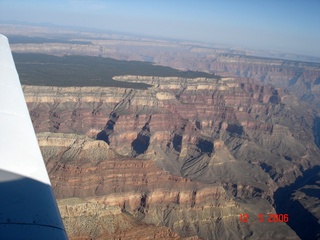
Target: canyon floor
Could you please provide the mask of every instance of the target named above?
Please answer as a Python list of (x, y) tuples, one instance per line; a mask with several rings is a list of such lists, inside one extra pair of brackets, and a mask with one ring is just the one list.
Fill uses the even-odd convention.
[(186, 42), (176, 42), (112, 34), (75, 32), (71, 30), (51, 29), (37, 27), (3, 28), (12, 40), (11, 47), (14, 53), (26, 100), (63, 220), (70, 239), (295, 239), (320, 239), (319, 209), (320, 143), (320, 64), (316, 62), (303, 62), (296, 59), (306, 60), (303, 56), (294, 56), (295, 61), (275, 58), (279, 55), (262, 56), (259, 52), (203, 45)]

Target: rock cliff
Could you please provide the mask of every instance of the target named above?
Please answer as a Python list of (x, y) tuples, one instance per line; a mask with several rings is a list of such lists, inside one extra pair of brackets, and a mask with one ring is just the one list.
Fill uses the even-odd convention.
[(129, 214), (122, 211), (120, 207), (107, 206), (97, 202), (87, 201), (77, 198), (66, 198), (58, 201), (60, 212), (70, 239), (123, 239), (127, 240), (132, 239), (159, 239), (164, 240), (168, 239), (177, 240), (195, 240), (200, 239), (197, 237), (181, 237), (170, 229), (166, 227), (156, 226), (151, 224), (139, 223)]
[[(73, 40), (87, 41), (87, 44), (78, 44), (70, 42), (64, 43), (16, 43), (11, 45), (14, 52), (28, 52), (54, 54), (59, 56), (70, 55), (85, 55), (109, 57), (122, 60), (127, 60), (150, 61), (157, 65), (166, 66), (182, 70), (203, 71), (217, 74), (223, 76), (242, 77), (253, 78), (265, 84), (270, 83), (277, 87), (285, 88), (289, 90), (300, 99), (312, 105), (315, 110), (320, 109), (320, 69), (319, 58), (309, 58), (301, 56), (290, 57), (290, 54), (276, 54), (266, 51), (262, 53), (258, 51), (248, 50), (239, 50), (228, 47), (220, 48), (216, 46), (202, 43), (178, 42), (150, 39), (141, 39), (132, 37), (116, 35), (85, 33), (80, 36), (78, 32), (78, 38)], [(14, 30), (8, 29), (8, 34), (13, 34)], [(308, 60), (313, 60), (316, 62), (308, 62)], [(70, 35), (76, 35), (73, 31)], [(63, 34), (59, 32), (55, 34)], [(290, 58), (294, 60), (286, 60)]]
[[(250, 225), (239, 222), (239, 215), (244, 212), (251, 214), (253, 220), (257, 212), (270, 212), (274, 211), (267, 200), (260, 199), (258, 206), (255, 199), (248, 197), (246, 201), (236, 199), (219, 184), (208, 184), (173, 175), (167, 171), (156, 166), (154, 161), (121, 156), (116, 153), (103, 142), (90, 139), (81, 135), (54, 133), (39, 133), (38, 137), (40, 146), (45, 158), (54, 191), (57, 198), (61, 214), (71, 239), (81, 239), (87, 237), (98, 239), (112, 238), (157, 239), (180, 239), (179, 235), (186, 239), (199, 239), (195, 236), (200, 236), (204, 239), (245, 238), (249, 237), (260, 238), (267, 238), (280, 235), (286, 230), (288, 238), (295, 239), (296, 237), (293, 231), (287, 228), (284, 223), (277, 223), (277, 229), (267, 223), (258, 223), (254, 219)], [(86, 148), (92, 144), (96, 144), (97, 148)]]
[[(267, 222), (257, 222), (257, 215), (275, 212), (274, 193), (278, 188), (292, 183), (308, 169), (319, 164), (319, 152), (313, 133), (313, 125), (314, 119), (312, 109), (287, 92), (271, 85), (261, 85), (250, 78), (199, 78), (195, 79), (150, 77), (144, 76), (117, 76), (115, 80), (147, 83), (154, 86), (146, 90), (139, 90), (120, 88), (78, 87), (65, 88), (23, 86), (25, 96), (46, 162), (56, 196), (60, 199), (77, 197), (98, 204), (102, 207), (118, 207), (122, 212), (130, 215), (134, 221), (168, 227), (183, 237), (198, 236), (207, 239), (252, 237), (257, 239), (284, 236), (294, 239), (298, 236), (284, 223), (277, 223), (277, 228)], [(239, 216), (243, 213), (250, 214), (250, 225), (239, 222)]]
[[(144, 90), (126, 88), (86, 87), (23, 87), (26, 99), (52, 183), (70, 239), (256, 239), (315, 239), (319, 237), (319, 189), (320, 123), (320, 70), (319, 59), (229, 48), (220, 49), (210, 44), (168, 41), (113, 34), (78, 32), (60, 29), (30, 28), (23, 27), (3, 28), (9, 34), (29, 34), (28, 43), (16, 42), (11, 45), (13, 51), (23, 53), (27, 52), (52, 54), (60, 56), (73, 55), (86, 55), (128, 60), (150, 61), (155, 65), (169, 66), (177, 69), (217, 73), (216, 78), (191, 78), (136, 76), (115, 76), (113, 80), (148, 84), (149, 88)], [(268, 222), (268, 214), (289, 214), (289, 223)], [(32, 36), (63, 38), (62, 42), (47, 41), (44, 37), (41, 44), (32, 42)], [(311, 60), (316, 62), (301, 62), (283, 59), (290, 57), (296, 60)]]

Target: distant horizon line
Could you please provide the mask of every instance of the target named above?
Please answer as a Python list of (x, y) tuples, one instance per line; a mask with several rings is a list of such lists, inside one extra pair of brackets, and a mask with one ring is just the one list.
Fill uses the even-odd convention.
[[(90, 27), (86, 27), (71, 25), (64, 25), (56, 24), (49, 22), (27, 22), (16, 20), (6, 20), (4, 21), (0, 21), (0, 25), (19, 25), (23, 26), (36, 27), (57, 28), (76, 31), (80, 31), (93, 33), (110, 34), (115, 34), (139, 38), (146, 38), (152, 40), (161, 40), (169, 42), (185, 42), (190, 44), (200, 44), (199, 47), (208, 47), (214, 49), (223, 49), (237, 51), (244, 51), (243, 56), (252, 57), (260, 57), (274, 59), (295, 61), (302, 62), (320, 63), (320, 56), (289, 52), (284, 50), (275, 49), (271, 49), (251, 48), (238, 45), (238, 46), (225, 43), (218, 43), (187, 39), (180, 39), (171, 37), (157, 36), (139, 33), (130, 32)], [(280, 56), (282, 55), (292, 55), (290, 56)], [(248, 51), (252, 53), (248, 55)], [(241, 55), (239, 52), (237, 55)]]

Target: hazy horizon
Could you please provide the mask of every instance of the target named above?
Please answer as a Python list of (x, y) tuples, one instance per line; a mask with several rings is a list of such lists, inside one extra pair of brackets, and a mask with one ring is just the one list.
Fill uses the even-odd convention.
[(35, 0), (26, 1), (18, 0), (0, 0), (0, 23), (15, 21), (38, 24), (47, 23), (63, 26), (71, 26), (129, 33), (156, 37), (196, 41), (217, 44), (225, 44), (230, 46), (264, 50), (275, 50), (290, 53), (320, 57), (320, 16), (318, 12), (320, 8), (320, 1), (312, 0), (304, 1), (300, 0), (284, 1), (255, 1), (251, 0), (237, 1), (233, 0), (221, 1), (202, 1), (188, 0), (182, 1), (178, 0), (174, 1), (139, 0), (135, 1), (70, 0), (47, 1)]

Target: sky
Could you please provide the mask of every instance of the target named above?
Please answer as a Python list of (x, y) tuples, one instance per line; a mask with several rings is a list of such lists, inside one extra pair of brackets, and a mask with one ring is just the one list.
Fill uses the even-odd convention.
[(111, 30), (121, 32), (141, 34), (149, 36), (169, 38), (180, 40), (187, 40), (230, 45), (234, 47), (242, 47), (265, 50), (274, 50), (320, 57), (320, 0), (0, 0), (0, 23), (11, 21), (19, 21), (31, 23), (47, 23), (70, 26), (92, 28), (104, 30)]

